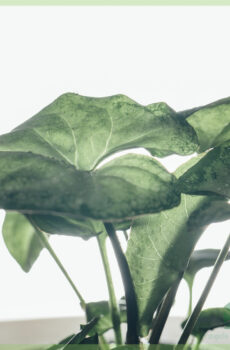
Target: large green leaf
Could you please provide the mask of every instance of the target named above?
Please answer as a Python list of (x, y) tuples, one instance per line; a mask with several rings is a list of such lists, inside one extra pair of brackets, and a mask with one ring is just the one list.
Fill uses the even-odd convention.
[(18, 263), (25, 272), (28, 272), (38, 257), (40, 253), (43, 248), (43, 246), (34, 228), (26, 218), (22, 214), (12, 212), (6, 214), (4, 222), (2, 231), (4, 240), (7, 247), (10, 253), (13, 257)]
[[(197, 337), (204, 336), (204, 334), (208, 331), (213, 329), (230, 325), (230, 310), (226, 308), (212, 308), (204, 310), (203, 310), (200, 314), (198, 319), (192, 331), (192, 334)], [(182, 324), (183, 327), (185, 324), (185, 320)]]
[(178, 113), (179, 116), (187, 118), (187, 122), (193, 127), (197, 134), (200, 147), (198, 149), (202, 152), (212, 147), (214, 147), (230, 139), (230, 98), (227, 98), (220, 100), (202, 107), (195, 108), (190, 110)]
[[(130, 238), (128, 242), (127, 257), (134, 283), (138, 301), (139, 313), (141, 328), (141, 335), (146, 335), (151, 324), (153, 313), (170, 287), (179, 277), (181, 273), (185, 269), (196, 243), (208, 224), (230, 218), (230, 206), (227, 201), (217, 196), (195, 196), (183, 195), (179, 206), (169, 210), (156, 214), (150, 215), (134, 220), (131, 230)], [(195, 160), (193, 160), (187, 163), (188, 168)], [(178, 177), (181, 173), (181, 168), (177, 172)], [(182, 166), (184, 172), (187, 166)]]
[(230, 169), (230, 142), (228, 141), (222, 145), (210, 151), (198, 162), (184, 173), (179, 179), (178, 187), (181, 192), (192, 194), (216, 194), (221, 195), (225, 197), (230, 197), (230, 175), (229, 177)]
[[(51, 232), (55, 226), (55, 219), (52, 215), (66, 216), (66, 222), (61, 218), (57, 219), (58, 223), (58, 233), (69, 234), (75, 234), (81, 229), (88, 234), (95, 234), (94, 225), (86, 219), (90, 218), (106, 220), (124, 219), (150, 212), (154, 212), (178, 204), (178, 197), (165, 185), (165, 177), (163, 169), (159, 172), (159, 167), (153, 160), (149, 161), (140, 159), (129, 161), (129, 166), (117, 162), (95, 171), (96, 166), (105, 158), (115, 152), (135, 147), (145, 147), (154, 155), (166, 155), (174, 153), (182, 154), (189, 154), (197, 150), (197, 137), (192, 127), (164, 103), (157, 103), (144, 107), (125, 96), (121, 95), (103, 98), (91, 98), (69, 93), (63, 95), (36, 115), (9, 133), (0, 137), (0, 207), (9, 210), (14, 210), (29, 214), (40, 215), (34, 219), (41, 228)], [(161, 189), (159, 201), (154, 196), (159, 194), (157, 187)], [(140, 185), (135, 181), (135, 177), (142, 180)], [(147, 185), (151, 186), (150, 192), (146, 191)], [(71, 218), (81, 222), (70, 222)], [(154, 191), (153, 200), (149, 198)], [(139, 167), (145, 164), (143, 170)], [(168, 191), (168, 196), (163, 193)]]
[(86, 218), (101, 219), (105, 221), (128, 218), (147, 213), (154, 212), (177, 205), (180, 199), (178, 194), (175, 190), (175, 177), (170, 174), (155, 160), (151, 157), (133, 154), (126, 155), (111, 161), (92, 173), (78, 170), (73, 166), (64, 162), (31, 153), (11, 152), (0, 152), (0, 207), (9, 210), (15, 210), (29, 214), (46, 214), (45, 221), (47, 221), (47, 215), (59, 215), (82, 219)]
[(164, 103), (158, 103), (145, 107), (123, 95), (119, 95), (102, 98), (96, 98), (86, 97), (71, 93), (67, 93), (61, 96), (35, 116), (18, 127), (10, 134), (3, 136), (0, 140), (0, 150), (29, 151), (34, 153), (61, 159), (83, 170), (91, 170), (103, 159), (114, 152), (135, 147), (144, 147), (150, 150), (153, 155), (178, 153), (183, 155), (193, 153), (197, 148), (197, 142), (196, 135), (193, 129), (183, 118), (179, 118), (174, 111)]

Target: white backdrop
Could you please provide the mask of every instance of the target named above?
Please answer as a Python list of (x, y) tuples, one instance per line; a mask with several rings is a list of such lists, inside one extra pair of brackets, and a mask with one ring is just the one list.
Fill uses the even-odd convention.
[[(7, 132), (37, 112), (61, 94), (69, 91), (90, 96), (106, 96), (122, 92), (143, 105), (163, 100), (176, 110), (180, 110), (207, 103), (230, 95), (230, 72), (229, 68), (230, 56), (229, 36), (230, 26), (230, 7), (81, 7), (0, 7), (0, 134)], [(29, 274), (25, 274), (17, 265), (7, 251), (1, 237), (0, 252), (0, 319), (7, 319), (72, 315), (81, 313), (76, 297), (47, 253), (43, 252)], [(53, 236), (51, 243), (87, 301), (107, 298), (107, 291), (100, 259), (94, 239), (85, 242), (78, 238)], [(206, 306), (223, 306), (230, 301), (229, 271), (230, 263), (226, 263), (219, 276), (215, 287), (207, 301)], [(230, 222), (217, 225), (211, 225), (198, 244), (199, 248), (214, 248), (221, 247), (230, 228)], [(183, 315), (187, 304), (188, 295), (185, 283), (182, 283), (177, 301), (172, 310), (174, 315)], [(195, 299), (199, 296), (210, 271), (205, 268), (199, 275), (196, 281)], [(111, 251), (113, 273), (118, 298), (123, 295), (121, 282), (114, 258)], [(163, 159), (166, 167), (172, 172), (182, 160), (178, 157)], [(4, 214), (1, 210), (0, 217), (2, 225)]]

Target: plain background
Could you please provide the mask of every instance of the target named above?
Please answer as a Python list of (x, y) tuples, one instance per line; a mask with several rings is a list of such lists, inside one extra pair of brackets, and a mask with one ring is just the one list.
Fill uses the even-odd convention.
[[(63, 93), (69, 91), (89, 96), (105, 96), (122, 93), (143, 104), (164, 101), (176, 110), (184, 109), (208, 103), (230, 95), (230, 48), (229, 43), (230, 19), (230, 7), (97, 7), (0, 7), (0, 134), (7, 132), (30, 117)], [(1, 237), (0, 248), (0, 319), (10, 319), (75, 315), (81, 313), (76, 297), (47, 252), (43, 252), (29, 274), (25, 274), (10, 256)], [(50, 240), (52, 245), (87, 301), (94, 301), (107, 298), (107, 290), (102, 267), (95, 240), (85, 242), (78, 238), (54, 236)], [(229, 262), (226, 262), (218, 277), (216, 284), (207, 301), (206, 306), (223, 306), (230, 301)], [(216, 248), (222, 246), (230, 227), (230, 221), (216, 225), (211, 225), (198, 243), (198, 248)], [(171, 313), (175, 315), (184, 315), (187, 305), (188, 292), (185, 283), (182, 283), (177, 300)], [(122, 286), (115, 260), (109, 246), (111, 257), (113, 274), (118, 298), (123, 295)], [(199, 296), (211, 269), (206, 269), (199, 273), (196, 282), (195, 300)], [(161, 160), (171, 172), (184, 160), (178, 157)], [(0, 211), (1, 225), (5, 212)]]

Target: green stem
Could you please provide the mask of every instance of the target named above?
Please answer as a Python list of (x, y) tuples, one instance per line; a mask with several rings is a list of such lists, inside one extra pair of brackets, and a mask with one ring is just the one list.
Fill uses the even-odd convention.
[(163, 330), (175, 298), (177, 291), (183, 275), (183, 273), (181, 273), (177, 280), (174, 283), (168, 292), (165, 298), (162, 303), (161, 307), (158, 314), (151, 334), (150, 337), (149, 343), (152, 344), (158, 344)]
[(133, 283), (131, 275), (127, 261), (125, 256), (122, 250), (118, 239), (115, 231), (113, 225), (109, 223), (104, 223), (105, 227), (112, 244), (118, 263), (121, 273), (121, 275), (125, 291), (126, 302), (127, 312), (127, 331), (126, 344), (139, 344), (138, 329), (138, 310), (136, 297)]
[(71, 286), (75, 293), (79, 299), (80, 300), (80, 304), (83, 310), (87, 309), (86, 308), (86, 304), (82, 296), (75, 285), (67, 272), (59, 259), (52, 248), (47, 238), (47, 235), (41, 230), (36, 226), (38, 236), (40, 240), (44, 246), (49, 252), (56, 263), (60, 269)]
[(190, 317), (190, 316), (192, 312), (192, 307), (193, 291), (193, 283), (189, 283), (191, 284), (188, 284), (189, 290), (189, 304), (187, 318)]
[(113, 326), (115, 334), (115, 338), (117, 345), (122, 344), (122, 340), (120, 324), (120, 314), (118, 308), (115, 294), (113, 284), (108, 258), (106, 250), (106, 236), (103, 234), (97, 235), (97, 239), (103, 264), (106, 277), (109, 295), (110, 300), (111, 314)]
[(102, 350), (110, 350), (110, 346), (109, 345), (106, 341), (103, 335), (102, 334), (98, 336), (99, 338), (99, 345), (101, 349)]
[(203, 306), (212, 287), (219, 271), (228, 253), (230, 245), (230, 235), (229, 235), (226, 241), (224, 246), (221, 251), (217, 259), (212, 272), (198, 302), (197, 303), (190, 317), (185, 326), (182, 334), (179, 340), (178, 345), (181, 344), (186, 344), (186, 343), (199, 316)]
[(128, 234), (126, 230), (123, 230), (124, 238), (125, 236), (126, 241), (128, 241)]
[(203, 338), (204, 334), (202, 334), (197, 337), (197, 341), (193, 349), (194, 350), (198, 350), (201, 342)]

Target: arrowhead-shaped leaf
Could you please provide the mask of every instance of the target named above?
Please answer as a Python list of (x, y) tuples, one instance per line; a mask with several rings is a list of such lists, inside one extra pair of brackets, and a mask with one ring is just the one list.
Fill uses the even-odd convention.
[[(137, 163), (129, 161), (129, 165), (125, 166), (124, 161), (113, 163), (94, 171), (97, 165), (105, 158), (115, 152), (135, 147), (144, 147), (155, 155), (166, 155), (174, 153), (183, 154), (189, 154), (197, 150), (197, 139), (193, 128), (164, 103), (159, 103), (144, 107), (123, 95), (119, 95), (105, 98), (93, 98), (85, 97), (74, 94), (64, 94), (36, 115), (9, 133), (0, 137), (0, 207), (9, 210), (14, 210), (29, 214), (40, 215), (33, 218), (41, 227), (52, 233), (55, 226), (55, 216), (66, 216), (66, 222), (61, 218), (57, 219), (59, 224), (58, 233), (66, 234), (71, 233), (75, 234), (81, 229), (87, 234), (96, 234), (91, 222), (85, 220), (89, 218), (107, 220), (124, 219), (150, 212), (158, 211), (178, 204), (179, 198), (165, 184), (165, 179), (168, 175), (167, 181), (172, 182), (172, 178), (152, 160), (138, 158)], [(158, 199), (154, 196), (159, 194), (157, 187), (162, 191)], [(135, 181), (135, 177), (142, 180), (140, 185)], [(151, 185), (150, 191), (146, 191), (147, 185)], [(71, 222), (71, 218), (82, 222)], [(149, 198), (154, 191), (153, 200)], [(143, 163), (145, 168), (140, 169)]]
[[(132, 225), (130, 238), (128, 242), (127, 257), (133, 279), (138, 300), (140, 322), (142, 326), (141, 334), (146, 335), (150, 326), (153, 314), (162, 299), (170, 287), (178, 278), (182, 271), (184, 271), (196, 243), (208, 224), (214, 222), (226, 220), (230, 217), (230, 206), (228, 202), (217, 196), (193, 196), (183, 195), (179, 206), (169, 210), (156, 214), (150, 215), (134, 220)], [(194, 163), (194, 159), (187, 163), (187, 167)], [(179, 169), (176, 174), (179, 176), (183, 170)], [(186, 172), (186, 165), (181, 168)]]
[(200, 147), (199, 146), (199, 151), (202, 152), (210, 148), (217, 146), (230, 139), (230, 98), (226, 98), (215, 102), (208, 105), (196, 108), (186, 111), (178, 113), (181, 117), (185, 117), (188, 123), (193, 127), (197, 134)]
[(0, 150), (6, 150), (30, 151), (37, 154), (54, 157), (68, 162), (82, 170), (92, 170), (102, 159), (115, 152), (136, 147), (143, 147), (150, 150), (153, 155), (178, 153), (183, 155), (193, 153), (197, 148), (197, 142), (196, 135), (192, 127), (182, 118), (178, 117), (176, 113), (164, 103), (158, 103), (145, 107), (123, 95), (119, 95), (102, 98), (96, 98), (86, 97), (71, 93), (67, 93), (61, 96), (35, 116), (15, 129), (9, 136), (5, 135), (1, 140)]
[(4, 240), (7, 247), (10, 253), (13, 257), (18, 263), (25, 272), (29, 271), (38, 257), (40, 253), (43, 248), (43, 246), (34, 228), (26, 218), (21, 214), (12, 212), (6, 214), (4, 222), (2, 231)]
[[(200, 314), (198, 319), (192, 331), (192, 334), (197, 337), (203, 336), (206, 332), (213, 329), (230, 325), (230, 310), (226, 308), (211, 308), (209, 309), (203, 310)], [(185, 324), (185, 320), (182, 324), (183, 327)]]

